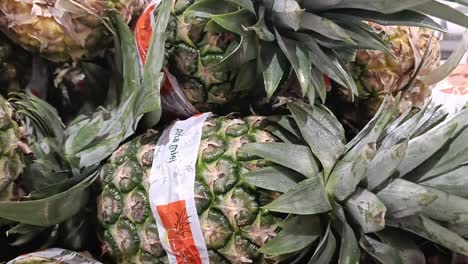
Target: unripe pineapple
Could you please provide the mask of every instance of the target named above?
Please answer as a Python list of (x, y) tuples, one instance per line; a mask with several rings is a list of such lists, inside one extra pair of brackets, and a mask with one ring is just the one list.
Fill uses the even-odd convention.
[(24, 165), (23, 154), (30, 152), (30, 151), (22, 141), (22, 129), (15, 119), (14, 112), (9, 103), (4, 98), (0, 96), (0, 201), (10, 200), (14, 198), (14, 185), (13, 183), (23, 171)]
[[(390, 100), (385, 100), (378, 112), (365, 129), (350, 142), (346, 143), (343, 127), (328, 109), (299, 103), (288, 104), (292, 116), (268, 118), (268, 122), (259, 117), (232, 119), (225, 117), (211, 119), (204, 123), (195, 171), (194, 197), (203, 240), (207, 248), (210, 263), (220, 264), (269, 263), (357, 263), (405, 263), (410, 247), (415, 263), (425, 263), (425, 256), (408, 232), (413, 233), (426, 243), (430, 241), (459, 254), (468, 255), (468, 243), (464, 229), (468, 223), (467, 191), (459, 186), (466, 186), (466, 147), (468, 116), (467, 109), (450, 118), (434, 109), (425, 108), (418, 113), (408, 113), (402, 118), (397, 118), (399, 98)], [(117, 263), (169, 263), (164, 249), (170, 250), (179, 263), (196, 263), (191, 245), (178, 246), (193, 237), (187, 234), (195, 215), (188, 215), (173, 202), (163, 209), (157, 205), (159, 225), (166, 217), (175, 219), (160, 236), (149, 203), (148, 195), (151, 167), (160, 168), (152, 172), (166, 173), (170, 169), (164, 165), (165, 160), (153, 160), (153, 156), (160, 157), (159, 152), (154, 155), (155, 148), (165, 148), (177, 145), (156, 144), (159, 134), (152, 131), (124, 145), (112, 155), (109, 161), (102, 169), (100, 176), (103, 189), (98, 199), (98, 214), (103, 230), (104, 251), (114, 257)], [(153, 190), (176, 196), (185, 191), (178, 188), (157, 190), (151, 183), (151, 202), (155, 202)], [(177, 172), (164, 175), (151, 175), (171, 183), (184, 178)], [(189, 142), (187, 138), (180, 140), (173, 137), (170, 142)], [(174, 154), (181, 165), (186, 163), (180, 155)], [(177, 239), (171, 239), (171, 232), (178, 234)], [(176, 207), (176, 213), (169, 212)]]
[[(239, 152), (240, 147), (249, 142), (265, 142), (276, 141), (275, 137), (265, 130), (265, 125), (261, 117), (251, 117), (243, 119), (233, 119), (222, 117), (207, 120), (204, 125), (196, 171), (195, 200), (201, 227), (208, 250), (211, 263), (256, 263), (267, 258), (256, 250), (277, 234), (282, 217), (259, 208), (275, 199), (278, 193), (255, 188), (248, 184), (240, 177), (242, 173), (262, 167), (265, 162), (255, 157)], [(159, 136), (157, 132), (151, 131), (124, 145), (114, 153), (101, 172), (102, 192), (98, 199), (99, 218), (105, 230), (103, 237), (105, 246), (104, 251), (116, 258), (119, 263), (167, 263), (166, 254), (161, 245), (156, 224), (149, 206), (148, 198), (150, 170), (153, 162), (154, 148)], [(275, 261), (269, 258), (268, 263)]]
[[(356, 78), (365, 82), (364, 96), (380, 93), (373, 85), (384, 82), (389, 86), (386, 91), (402, 88), (407, 78), (399, 80), (401, 75), (409, 76), (420, 59), (420, 53), (428, 43), (428, 29), (415, 30), (404, 26), (442, 29), (439, 25), (422, 14), (402, 7), (400, 9), (377, 5), (364, 6), (361, 2), (333, 1), (318, 4), (314, 1), (250, 1), (170, 0), (171, 7), (164, 11), (164, 27), (168, 32), (166, 47), (167, 68), (171, 74), (175, 75), (181, 89), (177, 89), (177, 95), (185, 94), (183, 105), (189, 102), (200, 112), (209, 111), (218, 112), (241, 111), (247, 109), (249, 104), (262, 106), (267, 101), (279, 106), (296, 98), (313, 101), (318, 97), (323, 103), (326, 99), (327, 88), (325, 75), (346, 89), (346, 93), (357, 95), (360, 89), (344, 66), (353, 60), (352, 54), (357, 50), (386, 50), (385, 41), (391, 43), (398, 59), (380, 58), (382, 66), (386, 69), (382, 73), (378, 62), (370, 62), (365, 56), (383, 57), (371, 51), (363, 51), (357, 64), (364, 68), (370, 63), (379, 68), (363, 69), (363, 75)], [(138, 22), (136, 29), (137, 41), (140, 45), (140, 53), (146, 53), (149, 46), (151, 26), (155, 20), (147, 15), (153, 12), (145, 12)], [(405, 102), (418, 103), (427, 93), (425, 86), (407, 92)], [(296, 78), (299, 84), (298, 95), (291, 96), (284, 82), (291, 78)], [(381, 22), (386, 25), (401, 25), (397, 27), (380, 27), (375, 33), (365, 21)], [(438, 59), (438, 48), (432, 47), (434, 51), (427, 65), (434, 66)], [(373, 12), (392, 14), (383, 18)], [(407, 12), (411, 13), (411, 18), (406, 17)]]
[(239, 43), (240, 37), (231, 32), (213, 32), (207, 31), (207, 25), (210, 19), (197, 17), (185, 17), (182, 12), (191, 5), (193, 1), (174, 1), (173, 8), (168, 26), (169, 36), (167, 43), (168, 65), (171, 71), (175, 74), (182, 89), (189, 102), (193, 104), (198, 111), (206, 111), (213, 107), (225, 104), (231, 101), (239, 95), (239, 91), (235, 91), (234, 83), (237, 75), (237, 65), (232, 65), (235, 70), (221, 69), (214, 69), (213, 66), (222, 61), (227, 54), (229, 48), (232, 48)]
[(75, 1), (54, 1), (5, 0), (0, 2), (0, 26), (5, 33), (18, 43), (27, 49), (41, 53), (53, 61), (60, 61), (99, 53), (109, 40), (109, 34), (103, 23), (106, 10), (116, 9), (129, 21), (135, 11), (139, 10), (146, 1), (140, 0), (109, 0), (103, 1), (97, 0)]

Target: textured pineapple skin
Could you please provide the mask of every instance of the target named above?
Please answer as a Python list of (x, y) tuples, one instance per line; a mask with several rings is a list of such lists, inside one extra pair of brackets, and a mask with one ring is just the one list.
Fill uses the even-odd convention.
[(429, 47), (428, 55), (419, 73), (419, 76), (426, 74), (437, 68), (440, 63), (441, 54), (440, 49), (440, 42), (435, 35), (431, 40), (432, 31), (428, 29), (407, 27), (403, 26), (382, 26), (371, 23), (375, 31), (383, 37), (384, 41), (388, 43), (395, 56), (394, 57), (381, 51), (371, 50), (358, 50), (354, 67), (355, 79), (360, 89), (360, 96), (368, 108), (369, 116), (373, 116), (381, 103), (384, 96), (388, 94), (395, 96), (401, 91), (403, 92), (399, 111), (403, 112), (412, 107), (423, 107), (426, 98), (431, 94), (430, 87), (425, 86), (421, 81), (417, 80), (411, 89), (403, 90), (410, 81), (415, 71), (419, 66), (426, 50)]
[(20, 147), (21, 137), (21, 130), (18, 124), (14, 119), (13, 110), (8, 102), (0, 95), (0, 201), (9, 200), (13, 198), (13, 183), (22, 172), (24, 167), (23, 156), (23, 152)]
[[(43, 5), (37, 4), (33, 7), (32, 1), (24, 0), (4, 0), (0, 2), (0, 27), (9, 37), (22, 46), (27, 49), (41, 54), (54, 61), (63, 61), (72, 58), (77, 58), (87, 55), (93, 55), (98, 52), (108, 43), (110, 34), (106, 30), (100, 18), (95, 15), (103, 16), (105, 11), (110, 8), (116, 8), (125, 16), (137, 9), (143, 0), (112, 0), (100, 1), (94, 0), (78, 2), (85, 5), (87, 9), (93, 10), (94, 15), (78, 7), (65, 13), (62, 21), (58, 22), (57, 17), (53, 17), (51, 14), (57, 12), (64, 12), (59, 9), (54, 7), (57, 1), (46, 1), (50, 10)], [(26, 17), (28, 20), (24, 21)]]
[(427, 56), (418, 76), (426, 75), (439, 66), (441, 56), (439, 39), (435, 36), (431, 38), (433, 32), (428, 29), (399, 26), (383, 26), (371, 23), (370, 24), (379, 35), (388, 43), (395, 57), (378, 50), (358, 50), (355, 61), (349, 65), (349, 69), (352, 73), (360, 94), (352, 100), (351, 92), (347, 88), (337, 87), (332, 89), (331, 98), (328, 103), (335, 113), (347, 127), (349, 132), (356, 133), (374, 116), (386, 95), (396, 96), (402, 91), (402, 99), (399, 105), (400, 112), (404, 112), (414, 107), (421, 108), (431, 94), (431, 88), (417, 78), (410, 89), (405, 88), (420, 64), (428, 46), (429, 48)]
[(168, 28), (169, 37), (166, 44), (167, 65), (172, 74), (176, 76), (179, 84), (187, 99), (196, 109), (202, 112), (207, 111), (213, 111), (221, 106), (225, 107), (234, 103), (235, 99), (245, 95), (242, 91), (235, 91), (235, 83), (239, 65), (230, 65), (230, 68), (224, 68), (216, 69), (210, 68), (223, 60), (224, 56), (228, 53), (228, 49), (234, 47), (239, 43), (240, 39), (236, 34), (228, 32), (206, 32), (208, 19), (196, 17), (186, 18), (182, 13), (196, 1), (190, 0), (174, 0)]
[[(275, 259), (267, 258), (256, 250), (278, 232), (282, 216), (270, 214), (259, 207), (272, 201), (279, 194), (249, 186), (242, 179), (241, 174), (265, 166), (265, 162), (239, 150), (240, 147), (249, 142), (265, 142), (276, 141), (276, 138), (264, 130), (265, 122), (263, 118), (253, 117), (242, 119), (231, 119), (227, 117), (208, 119), (204, 125), (196, 168), (195, 199), (200, 224), (208, 250), (211, 263), (276, 263)], [(155, 222), (148, 202), (149, 178), (154, 152), (154, 148), (158, 138), (158, 132), (150, 131), (144, 135), (124, 145), (116, 151), (102, 169), (100, 176), (102, 191), (98, 199), (98, 217), (102, 225), (103, 251), (114, 257), (118, 263), (167, 263), (166, 254), (162, 247)]]

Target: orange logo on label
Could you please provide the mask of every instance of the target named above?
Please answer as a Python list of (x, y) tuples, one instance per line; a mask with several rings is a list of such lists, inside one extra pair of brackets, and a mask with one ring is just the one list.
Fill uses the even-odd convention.
[(170, 245), (171, 251), (176, 258), (178, 264), (186, 263), (195, 264), (200, 264), (202, 263), (200, 255), (194, 241), (190, 224), (190, 217), (192, 216), (187, 215), (186, 205), (185, 201), (181, 200), (164, 205), (158, 206), (156, 208), (160, 217), (162, 224), (166, 230), (167, 234), (167, 240)]
[(152, 27), (151, 23), (152, 13), (156, 8), (157, 4), (153, 4), (147, 8), (137, 21), (135, 29), (135, 34), (138, 48), (141, 59), (143, 64), (146, 62), (147, 54), (152, 35)]

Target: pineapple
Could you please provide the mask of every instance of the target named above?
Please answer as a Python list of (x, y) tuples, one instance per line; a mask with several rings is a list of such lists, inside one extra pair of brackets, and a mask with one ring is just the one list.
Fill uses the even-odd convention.
[[(50, 142), (46, 143), (41, 141), (47, 141), (46, 137), (60, 137), (60, 131), (63, 129), (61, 121), (53, 107), (42, 101), (34, 96), (28, 96), (21, 94), (11, 94), (12, 96), (9, 101), (0, 96), (0, 144), (1, 148), (0, 163), (0, 205), (7, 206), (2, 209), (5, 213), (9, 204), (14, 204), (23, 199), (29, 199), (28, 194), (41, 188), (47, 182), (36, 182), (46, 174), (52, 177), (54, 169), (49, 168), (55, 161), (52, 153), (41, 151), (38, 147), (38, 142), (42, 142), (43, 146), (53, 147)], [(14, 217), (7, 215), (0, 215), (0, 227), (5, 227), (6, 224), (11, 225), (16, 222)], [(40, 167), (35, 161), (39, 162), (50, 159), (46, 170), (42, 171)], [(18, 212), (17, 215), (21, 217), (22, 212)]]
[[(252, 99), (250, 103), (262, 105), (265, 98), (280, 106), (284, 100), (275, 96), (285, 93), (281, 89), (287, 89), (283, 82), (291, 78), (296, 78), (300, 86), (298, 97), (304, 98), (313, 103), (316, 97), (324, 101), (327, 89), (323, 75), (326, 75), (347, 89), (350, 94), (358, 95), (359, 91), (351, 75), (340, 62), (350, 62), (355, 51), (359, 49), (382, 50), (389, 55), (392, 51), (387, 48), (379, 35), (362, 20), (383, 21), (389, 25), (393, 24), (413, 26), (421, 26), (441, 30), (440, 26), (423, 14), (407, 10), (409, 5), (388, 6), (379, 4), (366, 6), (358, 1), (335, 1), (324, 3), (316, 3), (312, 1), (244, 1), (240, 2), (224, 0), (217, 1), (205, 0), (173, 0), (167, 25), (168, 38), (166, 42), (167, 68), (177, 79), (179, 85), (172, 85), (174, 89), (183, 91), (187, 100), (201, 112), (206, 111), (225, 112), (231, 110), (242, 99), (241, 108), (247, 105), (245, 98)], [(150, 39), (148, 30), (152, 20), (147, 16), (143, 16), (137, 24), (136, 33), (143, 59), (146, 60), (146, 50)], [(405, 21), (400, 20), (401, 16), (405, 16)]]
[(110, 39), (105, 27), (102, 22), (106, 10), (116, 8), (128, 22), (131, 18), (133, 13), (137, 11), (146, 3), (142, 0), (113, 0), (99, 1), (95, 0), (89, 1), (47, 1), (41, 0), (37, 1), (23, 0), (5, 0), (0, 2), (0, 26), (7, 35), (28, 50), (41, 53), (48, 58), (55, 61), (61, 61), (88, 55), (98, 54)]
[(0, 178), (0, 201), (10, 200), (15, 198), (14, 182), (22, 172), (24, 168), (24, 155), (30, 153), (31, 151), (24, 142), (23, 130), (20, 124), (17, 122), (14, 109), (11, 106), (4, 98), (0, 96), (0, 171), (2, 176)]
[[(421, 107), (425, 104), (425, 99), (431, 95), (430, 88), (421, 81), (416, 78), (416, 83), (410, 88), (405, 90), (405, 86), (410, 82), (418, 67), (422, 67), (418, 73), (419, 76), (426, 75), (436, 69), (440, 65), (441, 54), (440, 41), (437, 36), (437, 32), (424, 28), (419, 28), (400, 26), (383, 26), (372, 23), (374, 29), (392, 49), (395, 57), (387, 55), (380, 51), (368, 50), (358, 50), (355, 63), (356, 72), (360, 73), (356, 80), (364, 90), (360, 93), (360, 99), (366, 100), (367, 98), (378, 97), (383, 98), (385, 94), (390, 94), (396, 96), (401, 90), (403, 98), (399, 108), (401, 113), (412, 107)], [(369, 116), (373, 116), (381, 103), (369, 104)], [(423, 59), (425, 53), (428, 48), (428, 53), (424, 60)]]
[[(468, 109), (453, 118), (446, 120), (433, 109), (427, 109), (396, 118), (398, 99), (394, 105), (389, 97), (384, 102), (376, 115), (355, 139), (345, 144), (344, 130), (338, 121), (326, 108), (318, 106), (314, 108), (300, 103), (290, 105), (292, 116), (266, 118), (255, 116), (245, 118), (221, 117), (207, 120), (204, 124), (196, 168), (195, 199), (201, 230), (209, 253), (210, 263), (286, 263), (305, 259), (309, 263), (330, 263), (334, 256), (348, 263), (358, 263), (359, 259), (374, 258), (385, 263), (404, 263), (404, 253), (398, 246), (405, 242), (417, 257), (424, 256), (404, 229), (461, 254), (468, 254), (468, 245), (461, 227), (468, 225), (466, 191), (456, 186), (467, 184), (463, 173), (468, 156), (465, 154), (452, 159), (467, 146), (460, 145), (468, 134)], [(151, 131), (121, 146), (101, 169), (100, 178), (102, 189), (97, 201), (98, 215), (102, 228), (103, 251), (111, 256), (119, 263), (167, 263), (168, 259), (162, 246), (155, 221), (148, 202), (149, 178), (158, 132)], [(414, 263), (425, 263), (422, 257)], [(387, 226), (397, 228), (388, 231)], [(395, 262), (386, 262), (390, 257)], [(315, 252), (312, 256), (306, 252)]]
[[(90, 197), (90, 187), (97, 178), (97, 170), (101, 162), (109, 157), (124, 140), (133, 134), (137, 124), (145, 113), (161, 111), (159, 107), (153, 103), (153, 98), (145, 95), (149, 90), (142, 87), (140, 77), (128, 67), (133, 56), (127, 49), (123, 50), (116, 49), (116, 56), (126, 58), (122, 61), (117, 60), (115, 67), (122, 69), (121, 75), (116, 70), (111, 79), (117, 81), (109, 85), (109, 95), (106, 99), (105, 108), (101, 106), (89, 113), (77, 115), (65, 126), (62, 122), (55, 108), (36, 96), (21, 94), (15, 94), (9, 99), (17, 114), (24, 122), (27, 133), (31, 154), (24, 162), (17, 147), (21, 134), (15, 122), (11, 121), (12, 112), (10, 107), (2, 101), (0, 115), (1, 126), (0, 133), (1, 158), (0, 189), (2, 196), (0, 200), (0, 218), (9, 221), (7, 226), (2, 220), (2, 230), (8, 229), (9, 236), (16, 239), (14, 245), (22, 245), (39, 236), (48, 241), (33, 241), (32, 247), (60, 244), (72, 249), (81, 249), (87, 241), (86, 223), (88, 202)], [(112, 20), (121, 31), (128, 33), (114, 36), (116, 42), (126, 42), (131, 39), (131, 32), (126, 23), (116, 14), (111, 14)], [(154, 67), (154, 74), (146, 74), (152, 81), (160, 79), (161, 67)], [(132, 86), (125, 85), (130, 82)]]
[[(253, 159), (249, 156), (239, 154), (238, 149), (247, 142), (261, 142), (276, 141), (275, 137), (265, 130), (263, 117), (255, 117), (240, 119), (226, 117), (207, 120), (204, 126), (201, 147), (197, 167), (197, 176), (195, 187), (196, 204), (201, 226), (208, 249), (211, 263), (239, 263), (250, 260), (257, 261), (263, 257), (256, 250), (277, 233), (282, 216), (269, 213), (260, 208), (278, 195), (274, 192), (255, 190), (239, 179), (240, 173), (263, 166), (264, 161)], [(159, 241), (156, 224), (148, 205), (149, 175), (153, 160), (153, 153), (159, 134), (150, 130), (144, 135), (120, 147), (111, 157), (108, 163), (101, 169), (100, 179), (104, 189), (98, 199), (99, 218), (106, 230), (103, 236), (105, 251), (117, 257), (120, 263), (163, 263), (167, 261), (164, 251)]]
[[(336, 109), (345, 122), (359, 129), (368, 122), (376, 112), (385, 96), (389, 94), (395, 96), (401, 91), (403, 97), (399, 106), (400, 113), (414, 107), (422, 107), (427, 99), (431, 94), (431, 88), (420, 80), (419, 78), (432, 72), (439, 66), (441, 57), (440, 42), (435, 32), (429, 29), (403, 26), (383, 26), (373, 23), (369, 23), (372, 27), (390, 47), (393, 52), (393, 56), (378, 50), (358, 50), (355, 61), (351, 63), (350, 67), (359, 90), (359, 96), (353, 100), (352, 96), (346, 88), (340, 88), (332, 93), (337, 95)], [(413, 83), (412, 78), (417, 72), (417, 75)], [(343, 107), (343, 103), (350, 107)]]

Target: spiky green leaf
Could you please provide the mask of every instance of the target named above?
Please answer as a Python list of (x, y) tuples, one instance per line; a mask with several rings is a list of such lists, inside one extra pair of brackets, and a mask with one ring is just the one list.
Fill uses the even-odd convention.
[(69, 134), (65, 142), (64, 149), (66, 155), (73, 155), (77, 153), (83, 149), (95, 139), (98, 133), (101, 128), (103, 121), (103, 116), (98, 115), (94, 118), (86, 121), (85, 123), (81, 124), (81, 129), (77, 130), (76, 133)]
[(234, 12), (238, 10), (237, 1), (223, 0), (201, 0), (195, 2), (186, 9), (183, 14), (186, 17), (194, 17), (209, 18), (213, 15), (218, 14), (222, 14)]
[(123, 83), (122, 92), (120, 98), (120, 102), (123, 102), (129, 98), (131, 94), (140, 89), (141, 78), (140, 65), (139, 59), (137, 55), (138, 51), (135, 40), (132, 33), (130, 29), (124, 21), (122, 17), (118, 14), (112, 13), (112, 19), (113, 23), (118, 33), (118, 36), (114, 36), (120, 43), (122, 61), (123, 61), (122, 68), (123, 66)]
[[(265, 19), (265, 8), (264, 6), (260, 6), (258, 14), (258, 20), (255, 25), (248, 27), (244, 29), (248, 31), (253, 30), (261, 40), (268, 42), (273, 42), (275, 39), (275, 37), (266, 24)], [(249, 1), (250, 3), (250, 0), (246, 0)]]
[(341, 237), (340, 250), (338, 264), (359, 264), (360, 252), (359, 246), (354, 232), (352, 228), (348, 223), (346, 219), (345, 214), (342, 207), (335, 203), (333, 205), (334, 211), (331, 213), (333, 228), (338, 231)]
[(255, 14), (255, 11), (253, 3), (251, 0), (225, 0), (227, 1), (238, 5), (248, 10), (252, 13)]
[(346, 156), (342, 159), (338, 161), (335, 167), (331, 173), (326, 184), (326, 188), (329, 195), (336, 198), (338, 201), (342, 201), (349, 197), (356, 189), (357, 186), (366, 175), (367, 166), (374, 156), (376, 151), (373, 143), (368, 145), (364, 146), (359, 150), (355, 156)]
[(430, 217), (432, 219), (451, 224), (468, 224), (468, 199), (463, 198), (458, 196), (449, 194), (429, 187), (424, 187), (438, 196), (433, 202), (422, 208), (421, 213), (426, 216)]
[(89, 192), (85, 191), (94, 181), (97, 177), (95, 174), (90, 176), (71, 188), (61, 193), (43, 199), (30, 201), (16, 201), (10, 202), (0, 201), (0, 218), (2, 218), (21, 223), (39, 226), (49, 226), (61, 223), (75, 214), (88, 203)]
[(399, 179), (396, 179), (382, 190), (377, 193), (377, 195), (387, 208), (387, 213), (389, 218), (401, 218), (417, 214), (432, 203), (438, 198), (437, 194), (429, 189), (411, 182)]
[(391, 219), (387, 220), (387, 225), (403, 229), (416, 234), (436, 243), (441, 245), (459, 254), (468, 255), (468, 241), (467, 241), (454, 232), (446, 228), (424, 216), (419, 215), (400, 219)]
[(310, 36), (306, 34), (299, 33), (295, 35), (310, 51), (309, 55), (312, 62), (313, 66), (317, 67), (320, 71), (328, 76), (340, 84), (344, 86), (349, 88), (353, 93), (357, 95), (358, 91), (355, 83), (352, 77), (342, 65), (333, 53), (323, 51), (314, 39)]
[(424, 181), (435, 177), (438, 175), (449, 172), (459, 167), (468, 161), (468, 147), (466, 143), (468, 142), (468, 129), (466, 128), (445, 146), (440, 150), (428, 159), (426, 161), (407, 177), (411, 177), (411, 179), (417, 179), (419, 183), (419, 181)]
[(306, 95), (309, 88), (310, 83), (311, 67), (311, 62), (307, 51), (301, 43), (291, 39), (286, 38), (280, 35), (278, 31), (275, 28), (275, 33), (277, 41), (281, 49), (291, 64), (296, 74), (300, 84), (302, 93), (304, 95)]
[(296, 252), (305, 248), (311, 244), (320, 237), (322, 230), (319, 216), (306, 215), (304, 216), (296, 216), (286, 222), (284, 229), (278, 233), (279, 234), (269, 241), (261, 248), (258, 250), (262, 253), (275, 256)]
[(395, 145), (388, 148), (383, 148), (377, 152), (376, 156), (372, 159), (368, 166), (366, 173), (365, 180), (368, 189), (373, 190), (383, 183), (389, 179), (396, 170), (399, 165), (402, 161), (405, 156), (408, 145), (408, 141), (406, 139), (404, 142)]
[[(465, 127), (468, 121), (468, 109), (462, 111), (452, 118), (443, 122), (433, 129), (422, 135), (411, 140), (409, 143), (406, 156), (397, 169), (402, 177), (420, 165), (442, 148), (446, 143)], [(431, 144), (427, 144), (427, 142), (431, 142)]]
[(371, 21), (384, 26), (397, 26), (395, 25), (406, 26), (421, 27), (428, 28), (440, 31), (444, 31), (446, 30), (428, 16), (411, 10), (406, 10), (399, 12), (388, 14), (384, 14), (379, 12), (367, 10), (359, 10), (359, 12), (352, 10), (343, 9), (335, 11), (332, 10), (323, 14), (323, 16), (328, 18), (342, 20), (365, 21)]
[(265, 42), (260, 47), (260, 65), (264, 83), (266, 94), (269, 99), (275, 92), (278, 87), (285, 72), (283, 66), (286, 60), (286, 59), (280, 49), (275, 45), (271, 43)]
[(291, 29), (295, 31), (299, 30), (301, 23), (301, 18), (304, 11), (296, 0), (275, 0), (273, 4), (272, 11), (273, 18), (275, 22), (275, 25)]
[[(320, 71), (315, 67), (312, 68), (311, 77), (311, 87), (308, 92), (313, 92), (317, 93), (321, 102), (321, 103), (325, 103), (327, 94), (327, 88), (324, 77), (323, 73)], [(309, 102), (316, 102), (313, 100), (309, 99)]]
[(297, 184), (272, 202), (263, 207), (263, 208), (271, 211), (296, 214), (301, 215), (317, 214), (326, 212), (332, 209), (328, 200), (321, 177), (318, 176), (304, 180)]
[(425, 14), (445, 20), (464, 27), (468, 27), (468, 17), (463, 13), (455, 8), (434, 0), (430, 1), (426, 1), (416, 6), (413, 6), (412, 9)]
[(314, 31), (328, 38), (339, 41), (342, 41), (351, 45), (356, 44), (352, 40), (341, 27), (332, 21), (321, 16), (319, 16), (309, 12), (304, 12), (301, 19), (300, 28), (302, 30), (309, 30)]
[(311, 258), (308, 262), (308, 264), (329, 264), (333, 257), (336, 249), (336, 239), (332, 231), (331, 232), (330, 223), (327, 227), (327, 229), (320, 242), (316, 249), (316, 250)]
[(377, 11), (382, 13), (387, 14), (393, 13), (412, 8), (417, 6), (421, 4), (434, 2), (430, 0), (392, 0), (394, 1), (386, 0), (342, 0), (337, 4), (332, 7), (335, 8), (348, 8), (370, 10)]
[(394, 248), (389, 245), (376, 240), (368, 236), (365, 235), (361, 237), (359, 242), (362, 248), (369, 254), (382, 263), (389, 264), (405, 264), (405, 260), (400, 254), (398, 250)]
[(288, 107), (292, 114), (301, 132), (303, 138), (307, 142), (315, 156), (319, 159), (324, 169), (324, 174), (327, 175), (330, 173), (339, 157), (342, 155), (345, 150), (345, 145), (333, 135), (333, 133), (318, 120), (312, 116), (308, 115), (308, 111), (314, 111), (311, 107), (307, 110), (303, 108), (308, 108), (307, 106), (298, 104), (290, 104)]
[(374, 143), (378, 142), (381, 136), (382, 136), (394, 117), (397, 111), (397, 107), (400, 101), (401, 96), (399, 95), (394, 99), (390, 97), (385, 97), (382, 103), (381, 107), (377, 113), (374, 117), (358, 135), (346, 146), (350, 149), (346, 155), (352, 156), (356, 155), (356, 152), (360, 151), (362, 147), (370, 143)]
[(428, 186), (445, 192), (463, 197), (468, 198), (468, 188), (465, 187), (468, 186), (468, 166), (464, 165), (454, 170), (432, 178), (425, 181), (420, 182), (421, 185)]
[(300, 130), (292, 117), (290, 116), (280, 115), (282, 116), (272, 116), (268, 117), (269, 120), (276, 123), (281, 127), (290, 133), (298, 139), (302, 139), (301, 133)]
[(257, 73), (256, 68), (257, 70), (257, 63), (254, 59), (241, 67), (236, 77), (236, 81), (235, 82), (233, 91), (236, 92), (248, 91), (250, 90), (256, 85)]
[(398, 250), (400, 255), (402, 256), (405, 264), (425, 264), (426, 259), (423, 252), (421, 250), (415, 243), (409, 235), (404, 232), (401, 232), (401, 230), (391, 229), (388, 228), (380, 232), (376, 233), (377, 237), (379, 237), (382, 242), (389, 245), (394, 248)]
[(215, 15), (211, 15), (211, 19), (219, 25), (225, 29), (231, 32), (235, 33), (239, 35), (244, 34), (245, 31), (244, 28), (252, 26), (254, 23), (254, 18), (250, 12), (246, 9), (241, 9), (234, 12), (230, 13)]
[(167, 38), (166, 29), (169, 22), (171, 6), (169, 1), (163, 1), (158, 9), (158, 15), (153, 27), (152, 34), (145, 64), (143, 70), (143, 74), (141, 88), (144, 92), (139, 93), (140, 96), (136, 96), (136, 103), (137, 109), (134, 116), (138, 117), (144, 114), (149, 113), (146, 121), (146, 125), (151, 127), (157, 124), (161, 117), (161, 104), (160, 93), (162, 78), (161, 73), (164, 57), (165, 42)]
[(357, 224), (364, 233), (371, 233), (379, 231), (384, 229), (385, 225), (386, 207), (382, 202), (374, 193), (370, 192), (365, 189), (360, 188), (354, 193), (345, 201), (344, 208), (353, 221), (353, 222)]
[[(319, 170), (312, 153), (308, 147), (300, 145), (294, 145), (283, 143), (249, 143), (241, 148), (241, 151), (257, 155), (269, 161), (271, 161), (296, 171), (309, 178), (315, 178)], [(284, 155), (284, 153), (288, 153), (288, 155)]]
[(249, 184), (269, 190), (285, 193), (293, 187), (299, 182), (304, 179), (300, 174), (292, 170), (279, 166), (271, 166), (251, 171), (246, 173), (241, 176), (243, 180)]

